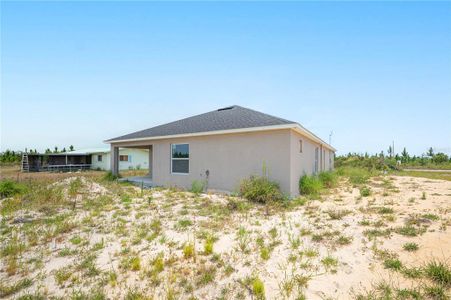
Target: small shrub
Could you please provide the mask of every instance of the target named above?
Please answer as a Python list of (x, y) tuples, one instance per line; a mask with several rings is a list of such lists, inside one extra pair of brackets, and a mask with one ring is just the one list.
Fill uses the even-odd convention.
[(422, 217), (429, 220), (434, 221), (436, 221), (440, 219), (441, 218), (437, 215), (429, 213), (425, 214), (423, 214)]
[(71, 249), (66, 247), (66, 248), (61, 249), (58, 254), (58, 256), (63, 257), (70, 256), (76, 254), (77, 251), (75, 250), (71, 250)]
[(403, 249), (410, 252), (413, 251), (415, 251), (419, 249), (418, 244), (417, 244), (413, 242), (408, 242), (410, 243), (406, 243), (403, 245)]
[(128, 270), (137, 271), (141, 269), (141, 262), (140, 257), (136, 256), (131, 256), (133, 257), (125, 257), (121, 260), (120, 267), (123, 269)]
[(19, 281), (12, 285), (4, 285), (4, 281), (2, 280), (0, 284), (0, 297), (5, 297), (16, 293), (21, 290), (31, 286), (33, 282), (32, 281), (31, 279), (26, 278)]
[(281, 191), (278, 183), (270, 180), (266, 177), (262, 176), (251, 176), (250, 178), (242, 180), (240, 187), (240, 195), (250, 201), (265, 204), (265, 203), (278, 202), (284, 200), (284, 196)]
[(358, 222), (360, 223), (357, 224), (364, 226), (368, 226), (372, 223), (368, 220), (366, 219), (364, 219)]
[(299, 183), (299, 191), (301, 194), (310, 195), (318, 195), (321, 191), (323, 189), (323, 185), (320, 179), (316, 176), (313, 176), (305, 175), (300, 178)]
[(56, 271), (55, 276), (54, 276), (57, 283), (57, 284), (61, 286), (62, 285), (70, 278), (73, 272), (72, 270), (68, 269), (63, 267), (63, 268), (60, 269)]
[(0, 198), (5, 198), (13, 196), (17, 194), (20, 194), (25, 192), (26, 190), (26, 186), (22, 184), (14, 182), (14, 181), (7, 179), (5, 180), (0, 181)]
[(421, 200), (426, 200), (426, 193), (423, 191), (422, 193)]
[(305, 197), (298, 197), (293, 199), (289, 202), (289, 205), (292, 207), (304, 206), (308, 201), (309, 200)]
[(413, 237), (419, 235), (419, 234), (424, 232), (424, 230), (417, 229), (417, 228), (411, 225), (406, 225), (396, 229), (396, 233), (406, 236), (410, 236)]
[(136, 271), (140, 270), (141, 266), (141, 261), (139, 257), (137, 256), (130, 258), (130, 268), (132, 271)]
[(252, 292), (254, 296), (258, 299), (264, 299), (265, 297), (265, 290), (264, 283), (257, 277), (253, 279), (252, 284)]
[(403, 267), (405, 268), (402, 268), (401, 272), (405, 277), (410, 278), (420, 278), (422, 275), (422, 269), (420, 268), (414, 268), (416, 267), (409, 268)]
[(331, 256), (327, 256), (321, 260), (321, 262), (325, 268), (327, 270), (332, 269), (330, 268), (334, 267), (338, 266), (338, 260), (335, 258)]
[(436, 261), (435, 260), (430, 262), (424, 267), (424, 271), (426, 275), (426, 276), (436, 283), (442, 285), (442, 286), (451, 287), (451, 269), (449, 266), (442, 262)]
[(268, 232), (273, 240), (277, 238), (278, 234), (277, 228), (276, 227), (272, 227)]
[(115, 175), (110, 171), (108, 171), (108, 173), (107, 171), (103, 177), (103, 180), (108, 181), (116, 181), (119, 177), (120, 179), (120, 175)]
[(75, 236), (71, 238), (70, 241), (73, 245), (79, 245), (82, 241), (81, 237), (79, 236)]
[(402, 265), (401, 261), (397, 259), (393, 259), (389, 258), (384, 261), (384, 267), (388, 269), (397, 270), (397, 271), (401, 270), (402, 266)]
[(157, 273), (161, 273), (164, 269), (164, 263), (163, 254), (159, 254), (151, 263), (153, 271)]
[(448, 296), (443, 286), (437, 285), (433, 286), (426, 286), (424, 289), (426, 295), (430, 297), (430, 299), (446, 300), (450, 298)]
[(237, 232), (237, 236), (238, 244), (239, 247), (242, 252), (246, 252), (247, 251), (248, 243), (249, 245), (250, 236), (249, 232), (243, 227), (240, 227)]
[(183, 248), (183, 253), (185, 258), (189, 258), (193, 257), (195, 253), (194, 244), (190, 243), (186, 243)]
[(367, 197), (371, 195), (371, 189), (368, 187), (364, 187), (360, 188), (360, 195), (363, 197)]
[(335, 172), (322, 172), (320, 173), (319, 173), (318, 177), (324, 187), (329, 188), (335, 187), (337, 183), (337, 176)]
[(193, 225), (193, 222), (191, 220), (187, 219), (182, 219), (180, 220), (179, 220), (176, 226), (179, 229), (183, 230)]
[(373, 229), (367, 229), (362, 233), (370, 239), (372, 239), (378, 237), (389, 237), (391, 233), (391, 230), (389, 229), (382, 230), (375, 228)]
[(132, 201), (131, 197), (127, 194), (125, 194), (121, 196), (121, 202), (125, 204), (128, 204), (132, 202)]
[(195, 194), (199, 194), (203, 192), (205, 188), (205, 183), (204, 181), (194, 180), (191, 185), (191, 187), (190, 191)]
[(340, 245), (346, 245), (351, 243), (353, 238), (348, 236), (341, 235), (337, 240), (337, 243)]
[(289, 241), (292, 249), (298, 249), (301, 244), (301, 241), (299, 237), (294, 237), (290, 235), (289, 236)]
[(268, 260), (270, 257), (270, 249), (267, 247), (262, 247), (260, 250), (260, 257), (264, 260)]
[(371, 173), (365, 169), (361, 168), (345, 168), (340, 170), (340, 174), (341, 173), (349, 178), (350, 183), (354, 185), (359, 185), (364, 184), (367, 182), (371, 175)]
[(207, 237), (206, 241), (205, 239), (204, 249), (204, 253), (207, 255), (212, 254), (213, 252), (214, 243), (214, 239), (211, 237)]
[(340, 220), (345, 216), (351, 213), (351, 211), (347, 210), (331, 209), (326, 212), (329, 216), (331, 220)]
[(388, 207), (381, 207), (380, 209), (379, 207), (378, 213), (381, 214), (390, 214), (394, 213), (394, 210), (392, 208)]
[(313, 242), (321, 242), (324, 238), (322, 234), (313, 234), (311, 238)]
[(316, 249), (310, 248), (308, 248), (304, 250), (303, 253), (306, 257), (311, 258), (316, 257), (320, 254), (319, 253)]
[(197, 270), (198, 278), (196, 282), (197, 286), (204, 286), (214, 281), (216, 273), (216, 269), (217, 268), (213, 267), (206, 268), (204, 265)]

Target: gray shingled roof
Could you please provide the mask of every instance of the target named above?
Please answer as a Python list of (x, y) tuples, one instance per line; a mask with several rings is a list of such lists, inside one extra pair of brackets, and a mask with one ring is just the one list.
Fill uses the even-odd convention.
[(108, 142), (132, 139), (174, 135), (224, 130), (249, 128), (266, 126), (290, 124), (297, 124), (296, 122), (290, 121), (236, 105), (224, 108), (198, 115), (154, 127), (125, 135), (108, 140)]

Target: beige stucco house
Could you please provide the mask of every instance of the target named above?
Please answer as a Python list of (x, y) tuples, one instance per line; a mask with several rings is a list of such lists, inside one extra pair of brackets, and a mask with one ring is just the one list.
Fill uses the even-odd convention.
[(153, 186), (175, 186), (189, 189), (194, 180), (204, 180), (209, 190), (236, 192), (241, 180), (252, 175), (261, 175), (264, 167), (270, 179), (278, 182), (283, 192), (295, 197), (299, 194), (298, 185), (299, 178), (305, 174), (311, 174), (333, 169), (335, 149), (296, 122), (286, 120), (239, 106), (231, 106), (111, 139), (106, 141), (111, 145), (111, 164), (113, 173), (118, 173), (119, 148), (140, 148), (149, 150), (149, 175), (147, 179)]

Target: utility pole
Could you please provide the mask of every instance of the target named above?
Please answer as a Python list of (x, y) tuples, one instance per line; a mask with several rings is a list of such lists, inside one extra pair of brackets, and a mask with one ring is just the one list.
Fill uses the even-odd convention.
[(392, 142), (392, 147), (393, 157), (395, 157), (395, 152), (394, 143), (394, 139)]

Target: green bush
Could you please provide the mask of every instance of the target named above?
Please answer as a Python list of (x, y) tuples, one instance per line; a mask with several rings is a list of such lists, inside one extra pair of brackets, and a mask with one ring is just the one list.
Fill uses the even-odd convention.
[(402, 264), (400, 260), (398, 259), (393, 259), (389, 258), (384, 261), (384, 266), (386, 269), (401, 270), (402, 266)]
[(338, 171), (340, 175), (342, 175), (348, 177), (351, 184), (357, 185), (364, 184), (366, 183), (373, 173), (367, 170), (368, 169), (358, 168), (342, 168)]
[(252, 284), (252, 292), (254, 296), (258, 299), (264, 299), (265, 297), (265, 290), (264, 283), (257, 277), (253, 279)]
[(118, 179), (119, 177), (120, 179), (120, 175), (116, 175), (114, 174), (110, 171), (108, 171), (108, 173), (107, 171), (103, 177), (104, 180), (109, 181), (114, 181)]
[(337, 176), (335, 172), (325, 172), (327, 171), (319, 173), (318, 177), (324, 187), (331, 188), (337, 185)]
[(299, 183), (299, 191), (301, 194), (310, 195), (318, 195), (321, 191), (323, 189), (323, 185), (321, 180), (316, 176), (313, 176), (305, 175), (300, 178)]
[(367, 197), (371, 195), (371, 189), (368, 187), (364, 187), (360, 188), (360, 195), (363, 197)]
[(190, 191), (193, 193), (198, 194), (202, 193), (203, 192), (205, 188), (205, 184), (204, 181), (194, 180), (192, 183)]
[(25, 192), (26, 188), (24, 185), (20, 184), (8, 179), (0, 181), (0, 198), (4, 198), (9, 197)]
[(270, 180), (266, 177), (262, 176), (251, 176), (250, 178), (242, 180), (240, 187), (240, 195), (250, 201), (254, 202), (263, 203), (276, 202), (284, 200), (284, 196), (280, 189), (279, 184), (275, 182)]
[(427, 263), (427, 264), (424, 268), (425, 273), (429, 279), (430, 279), (436, 283), (447, 287), (451, 287), (451, 268), (447, 263), (439, 261), (431, 261)]
[(406, 243), (403, 245), (403, 249), (407, 251), (415, 251), (419, 249), (419, 248), (418, 244), (413, 242), (408, 242), (410, 243)]

